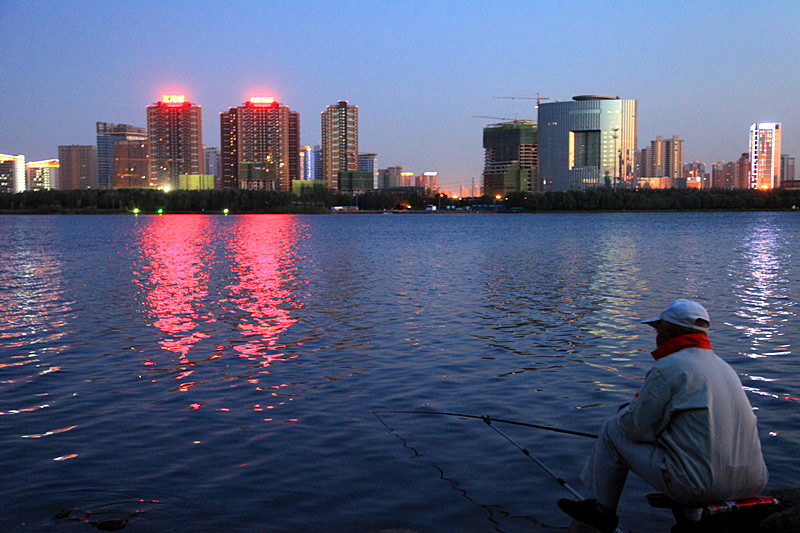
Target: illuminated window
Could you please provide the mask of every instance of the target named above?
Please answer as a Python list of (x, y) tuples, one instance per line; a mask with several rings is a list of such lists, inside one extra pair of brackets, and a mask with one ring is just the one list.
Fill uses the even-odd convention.
[(570, 132), (570, 139), (572, 143), (570, 151), (574, 156), (574, 167), (600, 166), (601, 155), (600, 130), (586, 130), (584, 131), (578, 131)]

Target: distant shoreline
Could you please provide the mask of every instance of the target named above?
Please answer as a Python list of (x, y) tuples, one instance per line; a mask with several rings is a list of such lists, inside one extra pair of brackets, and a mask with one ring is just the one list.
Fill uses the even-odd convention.
[[(182, 190), (167, 192), (153, 189), (67, 190), (28, 191), (14, 194), (0, 192), (0, 214), (221, 214), (332, 214), (337, 215), (377, 213), (407, 214), (472, 213), (676, 212), (735, 211), (785, 211), (800, 210), (800, 190), (783, 190), (648, 189), (636, 190), (599, 188), (590, 190), (537, 193), (513, 192), (502, 198), (485, 196), (474, 198), (453, 198), (427, 191), (371, 191), (355, 194), (324, 189), (299, 197), (289, 192), (237, 190)], [(340, 211), (332, 211), (335, 206), (345, 207)]]

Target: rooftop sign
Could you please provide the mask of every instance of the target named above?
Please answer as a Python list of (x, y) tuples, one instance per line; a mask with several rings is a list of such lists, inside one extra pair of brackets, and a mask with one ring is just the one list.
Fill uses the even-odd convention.
[(270, 105), (275, 102), (274, 97), (258, 96), (251, 97), (249, 102), (253, 105)]
[(162, 104), (185, 104), (185, 95), (170, 95), (164, 94), (166, 95), (162, 95)]

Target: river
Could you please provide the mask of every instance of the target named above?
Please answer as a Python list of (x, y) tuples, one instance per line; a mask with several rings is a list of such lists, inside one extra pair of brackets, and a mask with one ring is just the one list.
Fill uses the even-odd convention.
[[(0, 254), (0, 531), (82, 532), (117, 519), (127, 532), (239, 531), (375, 533), (388, 530), (498, 532), (565, 531), (570, 521), (555, 507), (556, 500), (570, 495), (523, 454), (480, 420), (384, 412), (427, 410), (476, 414), (592, 432), (637, 390), (652, 361), (653, 331), (638, 320), (655, 315), (675, 297), (695, 298), (709, 308), (713, 348), (737, 370), (757, 414), (771, 488), (796, 486), (800, 471), (800, 377), (798, 370), (800, 259), (800, 217), (795, 213), (481, 214), (65, 216), (1, 216)], [(577, 478), (593, 439), (507, 425), (502, 430), (583, 494), (588, 494)], [(668, 531), (671, 516), (646, 506), (644, 484), (632, 475), (620, 506), (620, 525), (626, 532)]]

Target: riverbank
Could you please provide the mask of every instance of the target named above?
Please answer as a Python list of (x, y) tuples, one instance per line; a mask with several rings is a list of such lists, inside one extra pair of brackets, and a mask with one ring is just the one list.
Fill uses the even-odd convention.
[(404, 191), (370, 191), (354, 194), (321, 189), (302, 196), (287, 192), (228, 189), (224, 190), (182, 190), (166, 192), (158, 189), (105, 189), (28, 191), (14, 194), (0, 193), (0, 214), (111, 214), (124, 213), (157, 214), (196, 213), (215, 214), (325, 214), (337, 206), (353, 206), (360, 212), (449, 212), (470, 211), (493, 212), (589, 212), (718, 211), (798, 210), (800, 206), (800, 191), (778, 189), (769, 191), (747, 190), (646, 189), (642, 190), (608, 189), (538, 193), (511, 193), (503, 198), (478, 197), (474, 198), (453, 198), (414, 188)]

